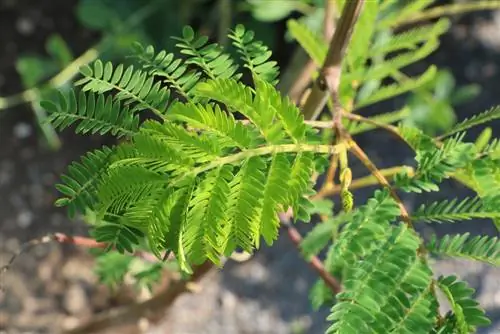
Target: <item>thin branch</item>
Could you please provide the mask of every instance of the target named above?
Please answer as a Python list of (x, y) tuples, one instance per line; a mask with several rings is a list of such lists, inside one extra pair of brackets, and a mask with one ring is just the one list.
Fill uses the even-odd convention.
[[(99, 43), (95, 46), (91, 47), (65, 67), (61, 71), (44, 83), (36, 87), (31, 88), (10, 96), (4, 97), (0, 97), (0, 111), (22, 104), (36, 101), (44, 90), (52, 88), (57, 88), (63, 85), (79, 73), (80, 67), (89, 63), (97, 59), (99, 53), (104, 51), (112, 45), (112, 41), (116, 37), (114, 34), (106, 37)], [(158, 6), (162, 4), (163, 0), (156, 0), (150, 2), (134, 13), (121, 25), (116, 34), (126, 31), (136, 26), (146, 18), (155, 12)]]
[(325, 61), (319, 75), (318, 79), (314, 84), (310, 95), (303, 107), (305, 119), (311, 120), (315, 120), (325, 105), (327, 101), (329, 93), (338, 91), (338, 87), (340, 80), (342, 61), (348, 44), (351, 38), (354, 27), (364, 4), (364, 0), (353, 0), (345, 3), (343, 12), (333, 35), (328, 52), (326, 56)]
[(393, 26), (401, 27), (410, 24), (416, 24), (414, 23), (425, 21), (444, 16), (462, 14), (475, 11), (494, 9), (500, 8), (500, 1), (496, 0), (492, 0), (488, 1), (474, 1), (466, 3), (458, 3), (447, 5), (440, 6), (419, 12), (419, 13), (409, 17), (406, 16), (395, 22)]
[[(346, 3), (341, 17), (331, 40), (328, 52), (318, 78), (313, 87), (303, 107), (304, 113), (304, 117), (306, 121), (315, 121), (327, 101), (330, 92), (334, 97), (334, 103), (337, 102), (336, 95), (339, 86), (342, 60), (351, 37), (353, 29), (363, 6), (365, 0), (355, 0)], [(335, 294), (341, 291), (341, 285), (333, 276), (329, 274), (320, 260), (316, 257), (312, 257), (309, 262), (312, 267)], [(302, 239), (300, 233), (291, 225), (290, 221), (291, 211), (280, 214), (280, 219), (283, 225), (287, 227), (289, 237), (298, 248)], [(326, 16), (332, 15), (333, 7), (333, 1), (328, 1), (326, 5)], [(341, 120), (334, 118), (333, 125)], [(325, 16), (325, 23), (330, 19)], [(339, 151), (332, 152), (333, 156)], [(325, 34), (328, 32), (326, 26)], [(334, 169), (330, 173), (335, 173)], [(333, 159), (332, 163), (337, 160)]]
[[(313, 76), (313, 72), (317, 69), (316, 65), (312, 59), (308, 58), (307, 63), (303, 66), (297, 67), (302, 69), (302, 70), (293, 83), (288, 93), (291, 99), (296, 103), (298, 103), (304, 91), (311, 81)], [(335, 12), (335, 0), (328, 0), (325, 4), (325, 12), (323, 24), (323, 36), (326, 42), (331, 40), (335, 30), (335, 24), (334, 20)]]
[(399, 138), (401, 138), (401, 136), (397, 127), (389, 124), (380, 123), (375, 120), (361, 116), (360, 115), (346, 112), (342, 112), (342, 117), (351, 120), (365, 123), (370, 124), (376, 127), (381, 128), (389, 132), (390, 132)]
[(305, 66), (301, 66), (302, 70), (293, 83), (290, 89), (288, 94), (293, 102), (297, 104), (300, 101), (302, 94), (311, 81), (313, 73), (316, 69), (316, 65), (312, 60), (308, 60)]
[(14, 95), (6, 97), (0, 97), (0, 111), (25, 103), (29, 103), (38, 99), (42, 91), (52, 87), (56, 88), (59, 87), (70, 80), (78, 74), (80, 67), (96, 60), (99, 54), (98, 48), (97, 46), (89, 49), (77, 58), (75, 59), (60, 72), (50, 79), (44, 84), (38, 87), (34, 87)]
[(326, 0), (325, 7), (325, 11), (323, 25), (323, 34), (324, 38), (326, 41), (330, 41), (333, 37), (335, 29), (334, 17), (336, 12), (335, 7), (335, 1), (337, 0)]
[(218, 41), (220, 45), (225, 47), (228, 43), (228, 37), (227, 35), (232, 23), (232, 1), (228, 0), (219, 0), (218, 4), (219, 8), (219, 18)]
[[(366, 176), (355, 179), (350, 183), (349, 189), (352, 190), (372, 186), (379, 184), (379, 180), (371, 174)], [(379, 170), (382, 175), (386, 177), (391, 177), (400, 172), (406, 171), (410, 176), (414, 174), (414, 168), (407, 166), (396, 166), (391, 168), (383, 169)], [(321, 190), (311, 198), (318, 199), (326, 197), (340, 193), (341, 189), (340, 185), (336, 185), (328, 189)]]
[(95, 333), (104, 329), (115, 326), (129, 324), (133, 323), (144, 317), (153, 317), (163, 315), (166, 311), (181, 294), (190, 291), (189, 286), (193, 283), (198, 281), (208, 273), (209, 273), (214, 266), (208, 261), (193, 268), (193, 273), (189, 279), (178, 281), (168, 286), (167, 288), (150, 299), (143, 302), (137, 302), (118, 308), (114, 308), (94, 316), (90, 321), (78, 327), (64, 332), (67, 334), (78, 334)]
[[(107, 249), (109, 245), (103, 242), (98, 242), (91, 238), (80, 236), (71, 236), (61, 233), (53, 233), (39, 238), (33, 239), (21, 245), (17, 251), (11, 256), (6, 265), (0, 267), (0, 277), (2, 276), (8, 271), (19, 256), (34, 247), (43, 244), (47, 244), (52, 242), (56, 242), (62, 244), (71, 244), (73, 245), (91, 249)], [(140, 258), (148, 262), (156, 262), (159, 260), (153, 254), (139, 250), (137, 250), (131, 255)], [(0, 291), (5, 291), (5, 287), (1, 284), (5, 280), (0, 278)]]
[[(323, 264), (319, 258), (313, 255), (308, 261), (310, 265), (317, 273), (334, 294), (339, 293), (342, 289), (341, 285), (336, 278), (333, 277), (325, 268)], [(300, 249), (300, 245), (303, 239), (299, 231), (291, 224), (290, 217), (291, 213), (281, 213), (280, 216), (281, 223), (287, 228), (288, 235), (289, 237), (297, 248)]]
[(397, 203), (400, 209), (401, 213), (401, 218), (409, 227), (413, 228), (409, 213), (403, 203), (399, 196), (386, 178), (369, 158), (363, 150), (358, 146), (356, 142), (351, 139), (348, 146), (350, 150), (365, 166), (378, 181), (381, 185), (387, 188), (390, 192), (391, 196)]

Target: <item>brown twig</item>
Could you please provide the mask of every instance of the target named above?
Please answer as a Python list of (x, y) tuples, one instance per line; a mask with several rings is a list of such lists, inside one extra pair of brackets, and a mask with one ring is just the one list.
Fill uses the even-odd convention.
[[(353, 190), (375, 185), (379, 184), (379, 180), (371, 174), (353, 180), (352, 181), (349, 187), (350, 190)], [(401, 171), (406, 170), (409, 175), (413, 175), (414, 171), (412, 167), (406, 166), (396, 166), (391, 168), (383, 169), (379, 170), (381, 174), (386, 177), (390, 177)], [(312, 199), (318, 199), (333, 195), (340, 193), (342, 189), (340, 185), (335, 185), (328, 189), (323, 189), (313, 196)]]
[(113, 326), (122, 325), (133, 323), (144, 317), (153, 317), (162, 315), (182, 293), (189, 292), (189, 285), (194, 282), (198, 281), (208, 273), (213, 267), (212, 262), (206, 262), (193, 268), (193, 273), (188, 280), (184, 280), (178, 281), (170, 285), (164, 290), (152, 298), (143, 302), (138, 302), (122, 307), (109, 310), (95, 316), (88, 322), (78, 327), (64, 332), (67, 334), (77, 334), (94, 333)]
[(332, 38), (328, 52), (318, 78), (314, 84), (311, 93), (304, 106), (304, 118), (310, 120), (315, 120), (325, 105), (328, 97), (329, 93), (334, 93), (339, 90), (334, 87), (338, 87), (340, 81), (341, 67), (343, 58), (348, 44), (351, 38), (354, 27), (364, 4), (364, 0), (352, 0), (345, 3), (343, 11)]
[[(35, 246), (48, 243), (55, 242), (63, 244), (70, 244), (91, 249), (105, 249), (110, 246), (106, 243), (97, 241), (91, 238), (80, 236), (71, 236), (61, 233), (53, 233), (39, 238), (33, 239), (21, 245), (17, 251), (11, 256), (6, 265), (0, 267), (0, 275), (5, 274), (11, 267), (17, 258), (25, 252)], [(148, 262), (155, 262), (159, 260), (153, 254), (139, 250), (137, 250), (132, 255)], [(4, 286), (2, 286), (3, 279), (0, 279), (0, 291), (5, 291)]]
[(335, 7), (335, 0), (327, 0), (325, 4), (325, 11), (323, 25), (323, 36), (326, 41), (330, 41), (333, 37), (335, 29), (334, 17), (336, 12)]
[[(296, 103), (298, 103), (304, 91), (311, 81), (313, 76), (313, 73), (317, 68), (320, 64), (316, 64), (312, 59), (308, 58), (305, 65), (299, 67), (303, 69), (302, 70), (292, 84), (288, 92), (288, 96)], [(333, 35), (335, 30), (335, 24), (334, 20), (335, 12), (335, 0), (328, 0), (325, 4), (325, 12), (323, 24), (323, 36), (326, 42), (331, 41)]]
[(317, 69), (316, 64), (312, 60), (308, 60), (302, 70), (293, 83), (289, 91), (289, 96), (293, 102), (297, 104), (299, 102), (302, 95), (305, 89), (311, 81), (313, 72)]
[[(317, 273), (334, 294), (336, 294), (340, 292), (342, 288), (341, 285), (336, 278), (333, 277), (325, 268), (322, 262), (315, 256), (311, 256), (308, 261), (310, 265)], [(280, 216), (281, 223), (287, 228), (287, 232), (289, 237), (296, 247), (299, 249), (301, 243), (303, 239), (300, 233), (291, 223), (289, 214), (283, 212)]]
[(401, 212), (401, 216), (403, 220), (408, 226), (413, 228), (411, 220), (408, 212), (402, 201), (399, 196), (386, 178), (369, 158), (366, 154), (357, 144), (354, 140), (350, 139), (350, 143), (349, 147), (351, 152), (360, 160), (371, 173), (375, 177), (376, 177), (380, 184), (385, 187), (390, 191), (391, 196), (397, 203), (399, 207)]
[[(345, 50), (350, 40), (354, 26), (364, 4), (364, 0), (355, 0), (346, 3), (339, 22), (331, 39), (329, 49), (317, 81), (314, 83), (313, 88), (304, 105), (304, 117), (306, 121), (315, 121), (319, 113), (326, 103), (329, 93), (333, 93), (334, 103), (338, 103), (337, 95), (340, 78), (342, 59), (345, 53)], [(316, 257), (310, 257), (309, 262), (312, 267), (336, 295), (341, 289), (341, 285), (335, 278), (326, 271), (321, 261)], [(280, 218), (283, 225), (287, 227), (289, 237), (298, 248), (302, 239), (299, 232), (291, 225), (290, 220), (291, 212), (280, 214)], [(326, 15), (332, 15), (334, 1), (327, 0)], [(332, 126), (342, 120), (338, 117), (333, 120)], [(329, 27), (325, 27), (325, 36), (328, 32)], [(331, 168), (330, 174), (335, 174), (335, 170)], [(325, 25), (329, 18), (325, 17)], [(336, 161), (333, 157), (332, 164)]]

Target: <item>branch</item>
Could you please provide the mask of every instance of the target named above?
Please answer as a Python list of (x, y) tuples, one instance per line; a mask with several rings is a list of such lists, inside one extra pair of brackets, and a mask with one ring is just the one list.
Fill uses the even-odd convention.
[(390, 192), (391, 196), (397, 203), (400, 209), (401, 213), (401, 218), (409, 227), (413, 228), (411, 220), (408, 212), (402, 201), (399, 196), (386, 178), (369, 158), (363, 150), (359, 147), (355, 141), (349, 138), (350, 142), (349, 149), (365, 166), (378, 181), (381, 185), (387, 188)]
[[(334, 94), (334, 101), (337, 101), (336, 96), (339, 87), (342, 61), (354, 27), (363, 6), (365, 0), (354, 0), (346, 3), (342, 14), (333, 36), (331, 40), (329, 49), (317, 81), (314, 83), (313, 88), (304, 105), (304, 117), (306, 122), (315, 120), (326, 103), (329, 93)], [(316, 257), (312, 257), (309, 261), (310, 264), (332, 291), (335, 294), (341, 291), (341, 286), (337, 280), (326, 271), (321, 261)], [(290, 217), (292, 213), (290, 212), (280, 214), (280, 219), (283, 225), (287, 227), (289, 237), (298, 248), (302, 239), (300, 234), (290, 223)], [(330, 15), (333, 15), (333, 1), (328, 0), (326, 4), (325, 23), (325, 35), (329, 33), (327, 24)], [(338, 116), (332, 124), (334, 125), (341, 120)], [(335, 156), (338, 151), (331, 153)], [(336, 158), (332, 157), (332, 163)], [(333, 169), (330, 174), (335, 172)]]
[[(366, 187), (373, 186), (379, 184), (379, 180), (371, 174), (369, 175), (352, 180), (352, 181), (349, 187), (350, 190), (358, 189)], [(397, 166), (379, 170), (382, 175), (386, 177), (391, 177), (400, 172), (405, 171), (410, 175), (414, 175), (414, 168), (407, 166)], [(333, 195), (340, 193), (342, 189), (340, 185), (335, 185), (329, 188), (322, 189), (316, 194), (311, 198), (318, 199)]]
[[(313, 73), (316, 69), (316, 65), (313, 60), (309, 58), (305, 65), (300, 64), (297, 68), (302, 68), (302, 70), (293, 83), (288, 93), (290, 97), (295, 103), (299, 102), (304, 91), (309, 84), (313, 77)], [(335, 30), (335, 24), (334, 20), (335, 12), (335, 0), (327, 0), (325, 4), (325, 13), (323, 23), (323, 36), (326, 42), (331, 40)], [(296, 66), (296, 64), (292, 62), (292, 66)]]
[(475, 11), (494, 9), (500, 8), (500, 1), (496, 0), (491, 0), (489, 1), (481, 1), (466, 3), (458, 3), (447, 5), (440, 6), (429, 9), (422, 11), (417, 14), (413, 16), (407, 17), (403, 17), (399, 20), (392, 25), (400, 27), (410, 24), (414, 24), (423, 21), (425, 21), (444, 16), (462, 14)]
[(329, 92), (337, 92), (340, 81), (342, 62), (345, 52), (351, 38), (354, 27), (364, 4), (364, 0), (352, 0), (345, 3), (343, 12), (331, 41), (330, 46), (318, 78), (314, 84), (310, 95), (303, 108), (305, 119), (312, 120), (316, 119), (325, 105), (328, 97)]
[(164, 290), (152, 298), (143, 302), (136, 302), (123, 307), (110, 309), (95, 316), (88, 322), (78, 327), (64, 332), (67, 334), (77, 334), (94, 333), (113, 326), (122, 325), (133, 323), (144, 317), (153, 317), (162, 315), (173, 303), (181, 294), (190, 291), (189, 286), (193, 283), (200, 280), (204, 276), (213, 268), (213, 264), (208, 261), (193, 268), (193, 273), (188, 280), (184, 280), (178, 281), (170, 285)]
[[(108, 49), (112, 44), (115, 35), (108, 35), (95, 46), (90, 48), (74, 60), (54, 76), (44, 83), (36, 87), (31, 88), (19, 93), (5, 97), (0, 97), (0, 111), (25, 103), (35, 102), (43, 91), (52, 88), (57, 88), (63, 85), (79, 73), (80, 67), (96, 60), (100, 53)], [(154, 0), (145, 5), (133, 14), (121, 25), (116, 34), (126, 31), (134, 27), (156, 11), (158, 6), (162, 4), (163, 0)]]
[[(2, 283), (4, 280), (1, 276), (9, 270), (17, 258), (25, 252), (35, 246), (48, 243), (55, 242), (62, 244), (70, 244), (91, 249), (105, 249), (109, 247), (109, 245), (105, 243), (97, 241), (91, 238), (79, 236), (71, 236), (61, 233), (53, 233), (39, 238), (33, 239), (21, 245), (19, 249), (12, 255), (7, 264), (1, 267), (0, 268), (0, 291), (6, 291)], [(148, 262), (155, 262), (159, 260), (153, 254), (139, 250), (137, 250), (131, 255), (140, 258)]]
[[(340, 284), (336, 278), (335, 278), (327, 271), (319, 258), (313, 255), (308, 261), (310, 265), (318, 274), (325, 283), (330, 289), (334, 295), (340, 292), (342, 288)], [(299, 250), (300, 244), (303, 239), (299, 231), (294, 227), (292, 225), (290, 221), (290, 213), (281, 213), (280, 216), (281, 223), (287, 228), (288, 236)]]

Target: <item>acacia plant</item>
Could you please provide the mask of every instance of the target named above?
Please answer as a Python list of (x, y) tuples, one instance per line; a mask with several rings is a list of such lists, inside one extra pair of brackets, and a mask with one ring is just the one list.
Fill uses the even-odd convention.
[[(401, 69), (430, 55), (438, 46), (440, 37), (451, 23), (445, 18), (396, 33), (392, 27), (418, 13), (423, 18), (434, 18), (433, 9), (419, 13), (433, 1), (412, 1), (394, 11), (397, 1), (337, 1), (341, 15), (329, 44), (299, 21), (289, 20), (289, 31), (320, 70), (309, 73), (316, 79), (297, 104), (277, 89), (279, 70), (267, 47), (254, 39), (254, 34), (238, 24), (228, 35), (239, 57), (233, 58), (226, 50), (187, 26), (176, 40), (181, 56), (136, 43), (132, 55), (133, 65), (105, 63), (99, 60), (81, 69), (82, 78), (75, 83), (78, 88), (58, 91), (56, 99), (41, 103), (55, 128), (63, 129), (75, 124), (77, 133), (111, 134), (120, 139), (115, 146), (96, 149), (70, 165), (57, 188), (64, 195), (55, 204), (68, 207), (70, 216), (80, 213), (87, 216), (95, 243), (107, 251), (99, 257), (99, 276), (108, 283), (122, 279), (134, 255), (154, 254), (157, 262), (135, 276), (139, 282), (150, 285), (157, 279), (166, 259), (175, 262), (183, 273), (197, 279), (213, 265), (219, 266), (236, 251), (254, 252), (264, 242), (271, 246), (283, 225), (321, 278), (310, 292), (314, 306), (331, 306), (329, 333), (467, 333), (490, 323), (467, 284), (455, 276), (435, 277), (428, 260), (435, 255), (471, 259), (500, 266), (500, 248), (497, 237), (458, 234), (425, 240), (414, 230), (415, 223), (446, 223), (489, 217), (500, 230), (500, 145), (497, 139), (475, 143), (464, 140), (467, 129), (500, 118), (500, 108), (493, 108), (464, 120), (437, 137), (428, 136), (418, 128), (397, 124), (407, 117), (407, 112), (397, 111), (366, 118), (358, 113), (359, 109), (417, 89), (433, 79), (438, 70), (432, 65), (417, 77), (407, 77)], [(379, 170), (356, 142), (354, 135), (380, 127), (405, 143), (415, 151), (416, 167)], [(426, 203), (411, 214), (403, 204), (399, 194), (438, 192), (441, 181), (452, 177), (475, 191), (478, 196)], [(352, 189), (372, 183), (374, 179), (380, 186), (365, 204), (355, 205)], [(317, 213), (322, 219), (303, 240), (293, 224), (308, 221)], [(353, 179), (350, 161), (356, 157), (373, 176)], [(438, 292), (442, 291), (452, 310), (441, 315)], [(342, 207), (333, 211), (332, 196), (339, 193)], [(332, 118), (316, 120), (325, 107)], [(324, 173), (324, 181), (316, 192), (316, 179)], [(317, 256), (325, 250), (324, 264)], [(65, 241), (66, 236), (54, 235), (56, 240)]]

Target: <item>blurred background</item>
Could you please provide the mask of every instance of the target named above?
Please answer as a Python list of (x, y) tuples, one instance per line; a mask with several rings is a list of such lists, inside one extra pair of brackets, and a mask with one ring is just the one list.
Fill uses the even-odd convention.
[[(75, 136), (71, 130), (58, 133), (44, 121), (47, 116), (38, 103), (46, 94), (45, 87), (70, 85), (80, 65), (91, 62), (97, 58), (120, 61), (127, 55), (131, 42), (138, 41), (168, 50), (175, 46), (171, 36), (181, 35), (182, 25), (188, 24), (222, 44), (227, 44), (226, 31), (237, 23), (243, 24), (272, 49), (282, 71), (289, 65), (297, 47), (286, 31), (287, 18), (298, 18), (317, 31), (321, 28), (323, 0), (0, 0), (0, 267), (25, 242), (48, 233), (61, 232), (71, 235), (87, 235), (84, 222), (68, 220), (65, 210), (53, 207), (58, 194), (53, 187), (68, 164), (90, 149), (113, 142), (107, 137)], [(229, 262), (223, 271), (210, 274), (200, 284), (200, 291), (180, 297), (166, 316), (154, 323), (112, 327), (108, 332), (137, 333), (324, 333), (328, 309), (313, 312), (308, 299), (309, 288), (317, 278), (286, 237), (281, 237), (274, 247), (261, 249), (253, 259), (242, 264)], [(93, 268), (93, 258), (86, 250), (64, 245), (51, 244), (39, 246), (21, 255), (9, 271), (1, 279), (6, 291), (0, 294), (0, 333), (55, 333), (74, 327), (81, 321), (109, 308), (130, 303), (144, 297), (124, 288), (114, 294), (98, 283)], [(445, 130), (459, 120), (500, 104), (500, 11), (484, 11), (454, 17), (452, 29), (444, 36), (440, 49), (422, 63), (407, 68), (408, 74), (432, 62), (442, 70), (437, 80), (425, 89), (384, 104), (391, 109), (402, 103), (412, 106), (408, 121), (433, 134)], [(434, 264), (439, 273), (457, 273), (477, 289), (477, 297), (495, 323), (480, 333), (500, 333), (500, 269), (450, 260), (439, 260)], [(376, 132), (359, 137), (360, 143), (381, 167), (412, 162), (410, 153), (391, 144), (392, 137)], [(491, 222), (474, 221), (463, 225), (429, 226), (422, 230), (423, 235), (465, 232), (496, 234)], [(446, 184), (439, 198), (469, 194), (468, 190), (454, 183)], [(371, 195), (373, 189), (365, 189), (356, 193), (359, 203)], [(418, 206), (418, 199), (410, 197), (404, 199), (410, 208)], [(500, 136), (500, 125), (494, 122), (493, 135)], [(431, 100), (422, 97), (430, 92)], [(437, 1), (441, 5), (453, 1)]]

